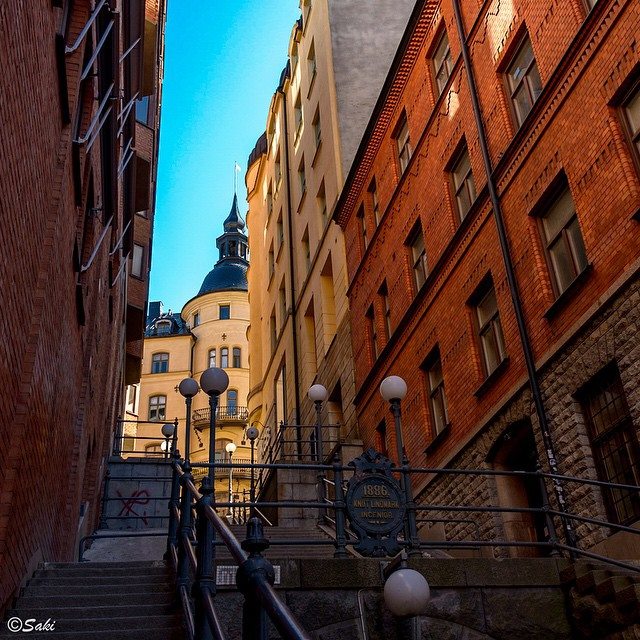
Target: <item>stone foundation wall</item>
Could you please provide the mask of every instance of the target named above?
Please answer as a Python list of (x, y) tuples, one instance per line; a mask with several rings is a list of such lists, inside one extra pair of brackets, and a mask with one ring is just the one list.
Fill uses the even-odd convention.
[[(637, 274), (595, 313), (573, 337), (540, 368), (540, 381), (551, 434), (557, 457), (560, 473), (593, 480), (598, 480), (584, 416), (575, 394), (609, 363), (616, 361), (633, 422), (637, 430), (640, 423), (640, 331), (640, 284)], [(544, 469), (548, 471), (547, 458), (529, 389), (525, 386), (515, 393), (481, 431), (460, 453), (447, 463), (447, 467), (491, 469), (490, 452), (502, 434), (511, 426), (524, 420), (529, 420), (534, 434), (539, 459)], [(495, 478), (446, 476), (431, 481), (420, 493), (418, 503), (425, 504), (502, 505)], [(500, 539), (506, 536), (503, 515), (482, 513), (466, 514), (459, 517), (474, 520), (474, 524), (459, 522), (444, 526), (447, 540), (469, 539), (479, 531), (483, 539)], [(608, 520), (600, 489), (567, 482), (565, 488), (569, 513)], [(576, 522), (576, 532), (581, 548), (590, 548), (606, 539), (612, 531), (597, 525)], [(624, 545), (623, 556), (640, 557), (637, 540)], [(458, 518), (450, 513), (437, 512), (421, 513), (419, 517)], [(557, 506), (551, 484), (547, 483), (552, 506)], [(615, 556), (616, 549), (605, 545), (602, 549)], [(497, 557), (507, 554), (506, 549), (494, 549)], [(424, 479), (415, 477), (414, 486), (419, 487)], [(561, 534), (561, 524), (556, 521), (557, 531)]]

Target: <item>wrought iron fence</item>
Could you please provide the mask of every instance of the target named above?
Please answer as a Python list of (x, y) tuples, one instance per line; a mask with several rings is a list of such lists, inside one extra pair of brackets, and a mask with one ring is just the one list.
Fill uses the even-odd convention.
[[(248, 411), (247, 407), (230, 405), (228, 406), (217, 406), (215, 417), (217, 421), (222, 421), (229, 420), (243, 422), (247, 422), (248, 418)], [(193, 411), (192, 418), (194, 425), (201, 426), (204, 422), (208, 427), (211, 413), (209, 407)]]

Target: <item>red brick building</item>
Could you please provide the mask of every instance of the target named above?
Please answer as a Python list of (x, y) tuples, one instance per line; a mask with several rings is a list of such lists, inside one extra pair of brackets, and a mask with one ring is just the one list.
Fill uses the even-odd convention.
[(106, 1), (54, 0), (47, 2), (14, 2), (0, 10), (0, 61), (3, 71), (0, 81), (0, 262), (2, 269), (0, 300), (5, 319), (0, 344), (0, 405), (3, 417), (0, 431), (0, 612), (6, 608), (20, 585), (40, 561), (73, 560), (79, 538), (95, 528), (105, 457), (110, 450), (114, 421), (122, 410), (124, 384), (139, 379), (153, 217), (165, 11), (165, 0)]
[[(640, 11), (632, 0), (428, 1), (418, 2), (342, 192), (334, 217), (346, 233), (353, 348), (356, 366), (357, 412), (365, 444), (395, 452), (392, 422), (377, 388), (384, 377), (396, 373), (409, 383), (403, 405), (403, 424), (409, 459), (415, 465), (527, 469), (556, 456), (559, 472), (614, 482), (639, 484), (640, 374), (639, 212), (640, 208)], [(423, 499), (526, 506), (536, 501), (522, 482), (476, 480), (460, 488), (437, 480), (417, 488)], [(627, 524), (640, 520), (639, 494), (566, 486), (567, 505), (573, 511)], [(481, 533), (500, 528), (506, 536), (537, 539), (536, 524), (525, 515), (517, 519), (479, 518)], [(608, 529), (582, 523), (576, 530), (582, 545), (622, 554), (620, 534), (607, 541)], [(464, 537), (469, 531), (454, 522), (440, 532), (449, 538)]]

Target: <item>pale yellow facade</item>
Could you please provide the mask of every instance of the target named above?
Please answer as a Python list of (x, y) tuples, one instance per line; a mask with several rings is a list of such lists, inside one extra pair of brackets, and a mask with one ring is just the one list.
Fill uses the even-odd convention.
[(338, 441), (351, 441), (358, 438), (354, 404), (355, 392), (347, 297), (346, 257), (342, 232), (332, 220), (333, 209), (412, 7), (411, 0), (380, 0), (364, 17), (359, 3), (315, 0), (301, 2), (301, 19), (294, 25), (288, 47), (289, 61), (271, 101), (264, 136), (260, 138), (250, 157), (246, 180), (249, 211), (247, 216), (252, 262), (248, 273), (251, 316), (249, 332), (250, 368), (249, 419), (264, 426), (261, 449), (263, 456), (276, 442), (280, 423), (310, 425), (315, 423), (315, 409), (306, 392), (315, 383), (323, 384), (330, 394), (322, 412), (325, 428), (325, 456)]
[[(221, 258), (207, 278), (217, 277), (214, 291), (205, 291), (208, 280), (204, 282), (200, 293), (185, 304), (180, 314), (160, 314), (155, 318), (150, 318), (144, 343), (143, 371), (140, 383), (136, 451), (150, 450), (148, 455), (158, 456), (163, 440), (161, 430), (163, 423), (178, 421), (177, 447), (183, 457), (185, 453), (185, 402), (178, 390), (179, 383), (187, 376), (199, 381), (203, 371), (212, 366), (223, 368), (229, 376), (228, 388), (219, 398), (216, 419), (215, 454), (218, 461), (240, 463), (250, 461), (250, 444), (245, 435), (247, 424), (247, 397), (249, 389), (249, 359), (247, 333), (250, 318), (245, 268), (232, 265), (234, 275), (244, 279), (244, 291), (233, 282), (228, 290), (215, 270), (235, 259), (223, 255), (221, 246)], [(192, 426), (189, 455), (192, 464), (209, 461), (209, 397), (201, 390), (192, 400)], [(249, 500), (249, 469), (218, 469), (216, 473), (216, 501), (228, 502), (230, 475), (234, 500)], [(194, 467), (193, 472), (196, 481), (204, 475), (206, 469)], [(237, 447), (230, 458), (225, 446), (231, 442)], [(225, 237), (224, 233), (218, 240), (219, 245)]]

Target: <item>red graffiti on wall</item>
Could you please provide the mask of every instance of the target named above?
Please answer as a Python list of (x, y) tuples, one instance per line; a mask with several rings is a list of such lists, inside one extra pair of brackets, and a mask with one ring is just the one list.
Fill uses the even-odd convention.
[(145, 509), (141, 515), (133, 508), (137, 505), (145, 505), (149, 503), (149, 492), (145, 489), (136, 490), (130, 497), (123, 497), (119, 490), (115, 491), (123, 504), (123, 506), (118, 516), (130, 516), (139, 517), (145, 525), (148, 525), (147, 513)]

